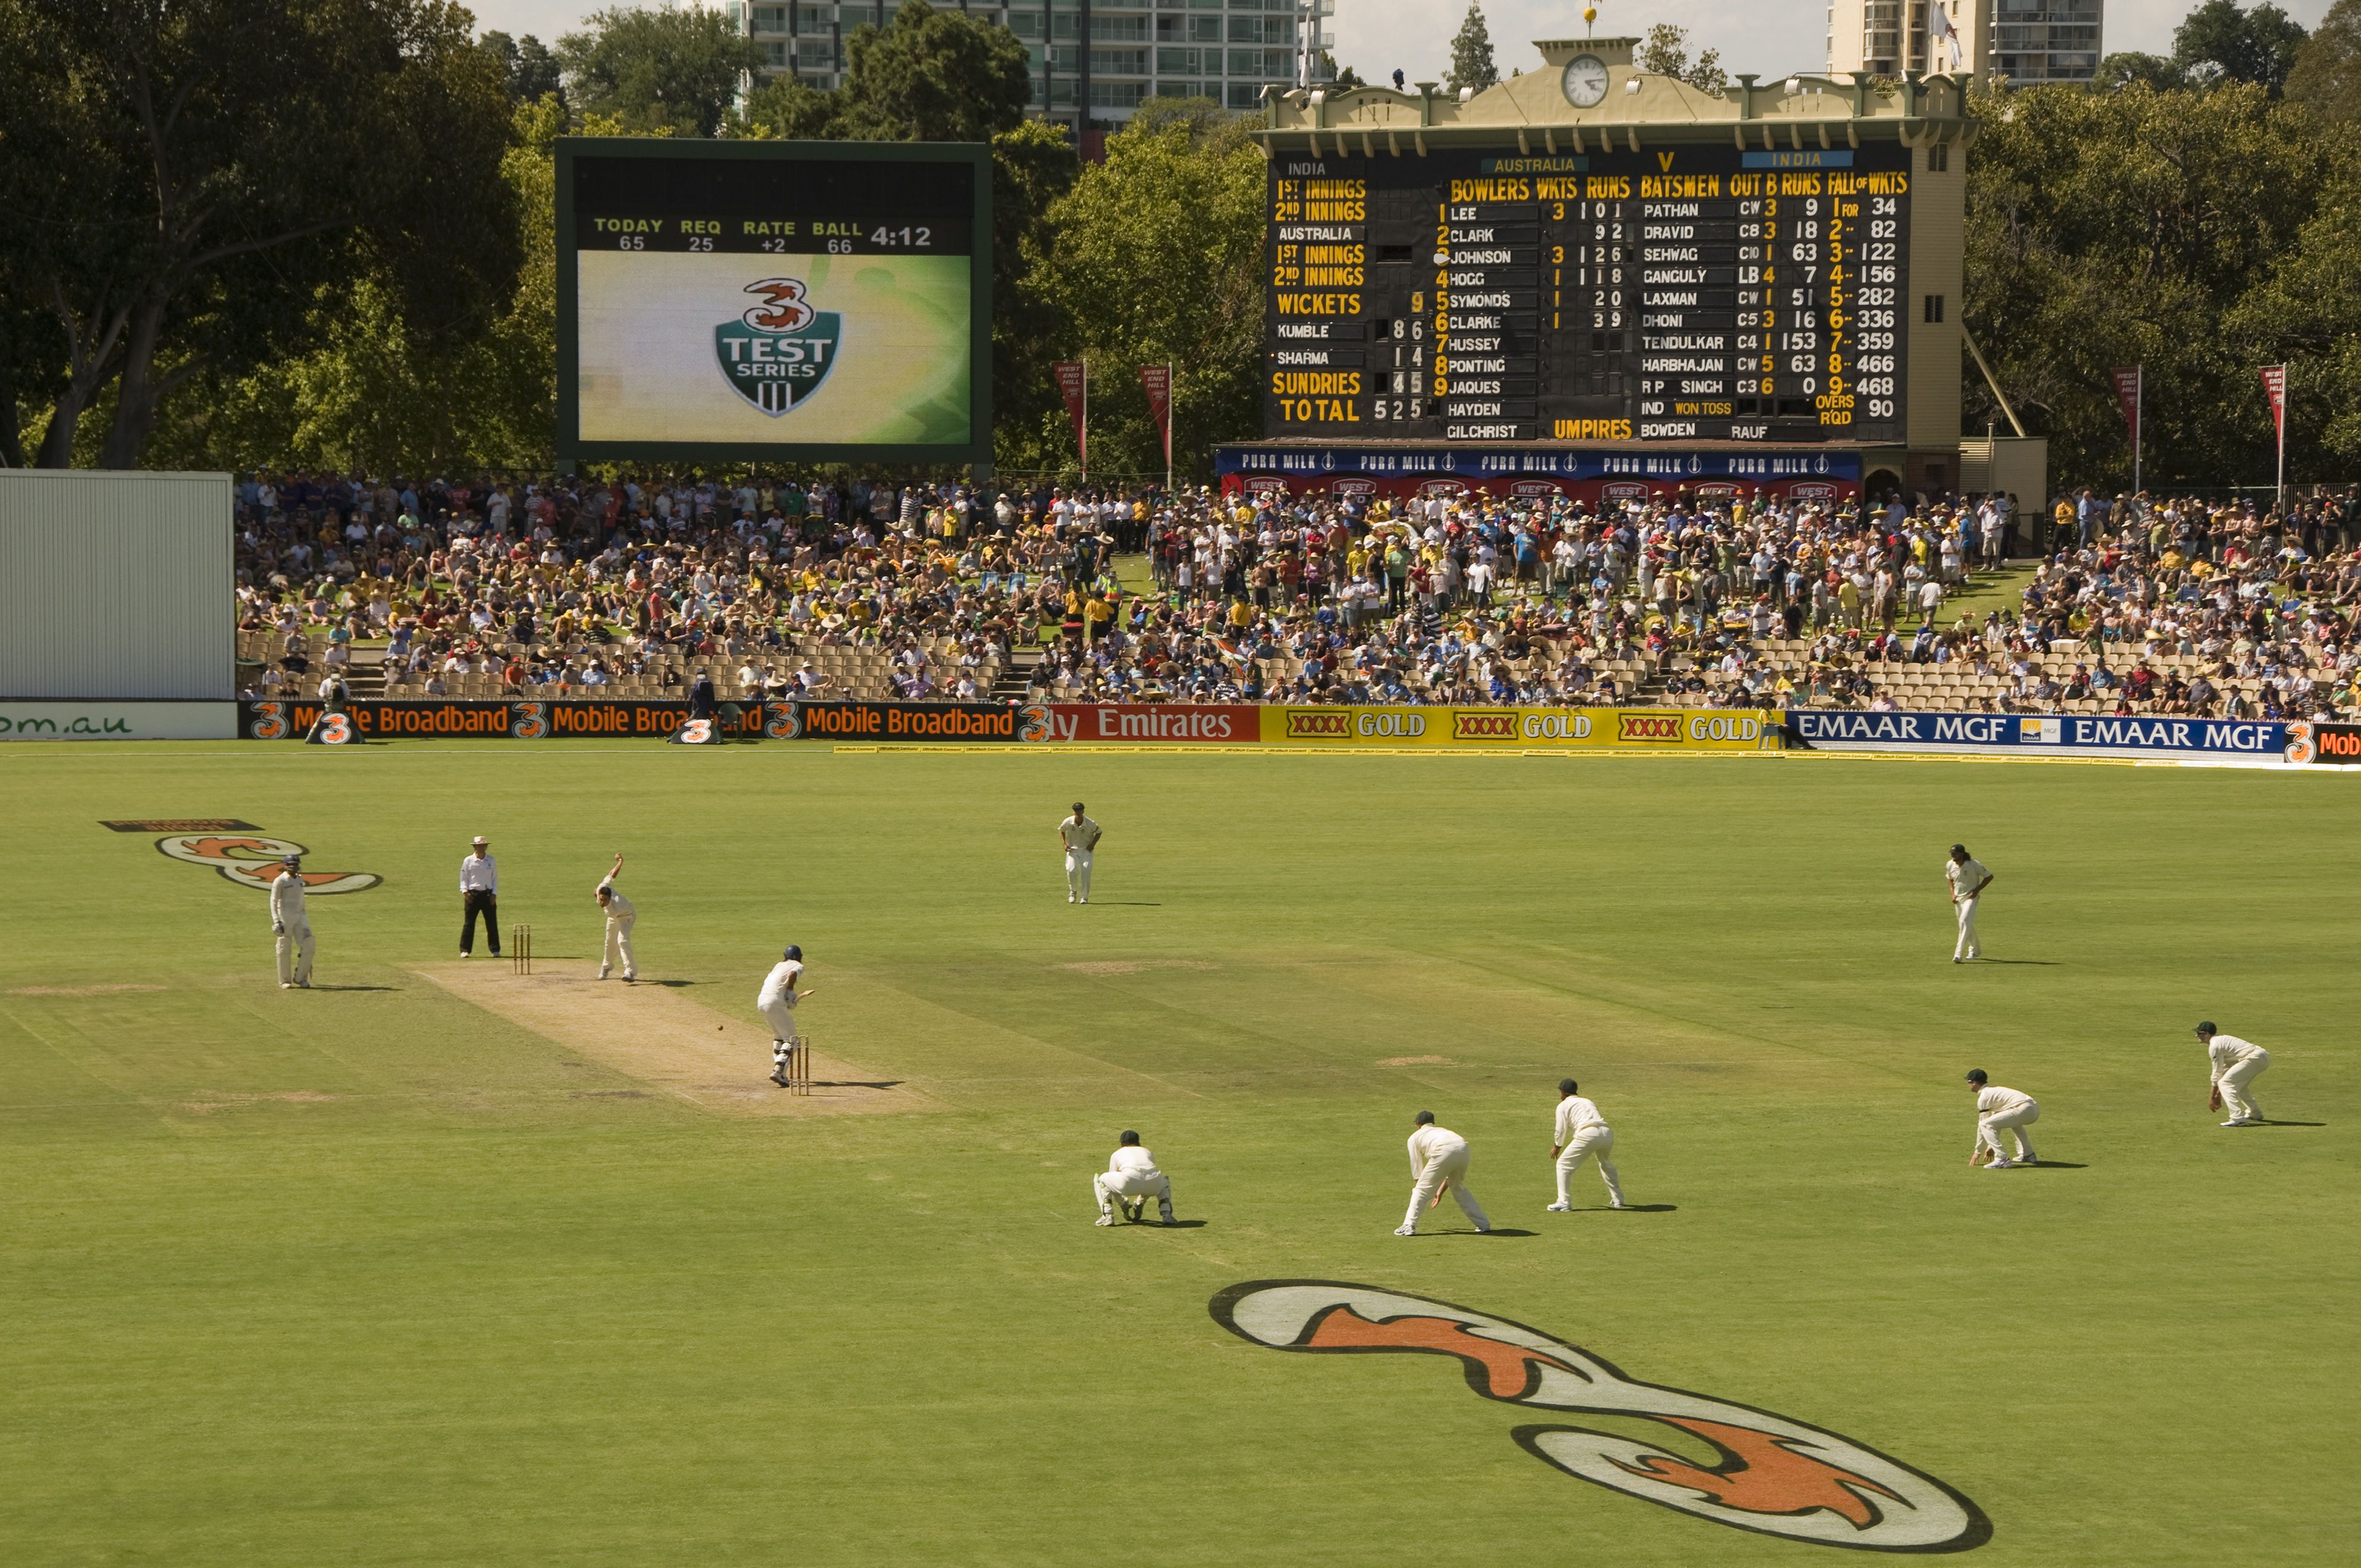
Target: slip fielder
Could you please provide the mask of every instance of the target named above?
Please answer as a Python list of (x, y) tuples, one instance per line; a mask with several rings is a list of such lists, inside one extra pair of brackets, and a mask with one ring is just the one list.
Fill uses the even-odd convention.
[(1126, 1218), (1136, 1223), (1142, 1217), (1147, 1198), (1153, 1196), (1159, 1201), (1160, 1222), (1169, 1225), (1175, 1222), (1169, 1179), (1156, 1167), (1151, 1154), (1142, 1146), (1137, 1131), (1126, 1130), (1119, 1135), (1119, 1146), (1111, 1157), (1107, 1171), (1093, 1176), (1093, 1188), (1099, 1209), (1098, 1226), (1110, 1226), (1115, 1223), (1111, 1200), (1122, 1200)]
[(1576, 1079), (1561, 1080), (1554, 1122), (1554, 1140), (1551, 1152), (1555, 1163), (1556, 1201), (1548, 1206), (1549, 1212), (1570, 1212), (1569, 1180), (1586, 1158), (1595, 1156), (1609, 1198), (1609, 1207), (1619, 1209), (1625, 1207), (1617, 1169), (1609, 1158), (1614, 1135), (1593, 1102), (1579, 1095)]
[(1083, 802), (1073, 803), (1072, 816), (1059, 824), (1058, 832), (1064, 852), (1069, 903), (1089, 903), (1090, 883), (1093, 851), (1103, 835), (1102, 828), (1085, 815)]
[(623, 864), (623, 855), (617, 853), (612, 869), (597, 886), (594, 894), (605, 916), (604, 948), (598, 980), (608, 980), (614, 967), (620, 963), (625, 983), (636, 981), (636, 967), (631, 947), (631, 934), (636, 916), (635, 905), (612, 885)]
[(2208, 1108), (2230, 1111), (2231, 1119), (2221, 1124), (2224, 1127), (2242, 1127), (2264, 1124), (2257, 1106), (2248, 1090), (2249, 1083), (2271, 1064), (2268, 1051), (2242, 1038), (2219, 1033), (2212, 1020), (2196, 1025), (2194, 1034), (2206, 1047), (2211, 1065), (2212, 1090)]
[(789, 945), (784, 949), (782, 960), (770, 970), (758, 994), (757, 1010), (774, 1030), (774, 1069), (771, 1080), (785, 1088), (789, 1049), (796, 1036), (795, 1008), (798, 1001), (813, 992), (809, 991), (797, 992), (796, 985), (804, 969), (800, 946)]
[(1465, 1184), (1471, 1156), (1467, 1142), (1455, 1133), (1436, 1125), (1433, 1113), (1422, 1111), (1417, 1114), (1407, 1146), (1415, 1181), (1404, 1223), (1393, 1233), (1401, 1236), (1414, 1236), (1420, 1214), (1424, 1208), (1439, 1204), (1442, 1193), (1447, 1190), (1479, 1234), (1492, 1229), (1481, 1208)]
[(310, 988), (315, 940), (306, 914), (304, 883), (300, 874), (300, 858), (291, 854), (283, 857), (281, 872), (270, 884), (269, 905), (276, 947), (278, 976), (281, 988)]
[(1981, 950), (1975, 929), (1975, 917), (1979, 894), (1995, 880), (1992, 872), (1971, 858), (1964, 845), (1953, 844), (1944, 870), (1957, 919), (1958, 933), (1952, 962), (1960, 963), (1981, 958)]
[[(1970, 1162), (1971, 1168), (1988, 1158), (1985, 1169), (2010, 1168), (2013, 1164), (2039, 1164), (2026, 1129), (2039, 1118), (2039, 1106), (2031, 1097), (2012, 1089), (1989, 1084), (1987, 1074), (1980, 1068), (1966, 1074), (1966, 1080), (1975, 1091), (1979, 1120)], [(2016, 1158), (2013, 1163), (2007, 1156), (2001, 1135), (2005, 1130), (2013, 1133), (2016, 1146)]]

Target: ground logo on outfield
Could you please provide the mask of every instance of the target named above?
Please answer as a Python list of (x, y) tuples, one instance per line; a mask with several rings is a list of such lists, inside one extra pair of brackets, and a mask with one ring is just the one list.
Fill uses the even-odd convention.
[[(234, 883), (266, 893), (278, 876), (285, 855), (308, 855), (306, 847), (295, 841), (247, 830), (252, 825), (228, 821), (207, 830), (170, 832), (155, 840), (158, 850), (171, 860), (213, 869)], [(300, 871), (307, 894), (332, 894), (357, 893), (379, 886), (383, 879), (379, 873)], [(139, 831), (164, 825), (187, 829), (189, 822), (107, 823), (104, 825), (119, 831)]]
[(1471, 1390), (1486, 1398), (1538, 1409), (1641, 1418), (1675, 1429), (1714, 1455), (1705, 1464), (1664, 1446), (1571, 1424), (1521, 1425), (1509, 1435), (1530, 1453), (1572, 1476), (1711, 1522), (1808, 1543), (1893, 1552), (1953, 1552), (1982, 1546), (1993, 1534), (1990, 1520), (1971, 1501), (1933, 1476), (1835, 1432), (1735, 1402), (1632, 1380), (1596, 1355), (1524, 1325), (1431, 1299), (1334, 1280), (1260, 1280), (1232, 1286), (1212, 1298), (1210, 1314), (1227, 1331), (1267, 1348), (1315, 1354), (1432, 1353), (1457, 1358)]

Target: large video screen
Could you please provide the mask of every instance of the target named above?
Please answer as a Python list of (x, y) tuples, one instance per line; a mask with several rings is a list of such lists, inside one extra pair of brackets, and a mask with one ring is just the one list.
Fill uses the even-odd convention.
[(988, 462), (990, 457), (990, 167), (988, 148), (966, 145), (566, 138), (557, 147), (558, 455), (593, 460)]

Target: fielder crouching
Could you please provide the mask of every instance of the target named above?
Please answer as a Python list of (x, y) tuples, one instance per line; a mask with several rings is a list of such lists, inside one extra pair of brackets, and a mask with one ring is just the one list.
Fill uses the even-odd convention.
[(1114, 1224), (1113, 1201), (1122, 1201), (1126, 1218), (1137, 1223), (1143, 1216), (1147, 1198), (1153, 1197), (1159, 1201), (1160, 1221), (1167, 1225), (1175, 1223), (1170, 1179), (1158, 1168), (1149, 1151), (1141, 1146), (1138, 1133), (1127, 1129), (1120, 1134), (1118, 1148), (1111, 1155), (1108, 1170), (1093, 1177), (1093, 1187), (1099, 1208), (1098, 1226)]

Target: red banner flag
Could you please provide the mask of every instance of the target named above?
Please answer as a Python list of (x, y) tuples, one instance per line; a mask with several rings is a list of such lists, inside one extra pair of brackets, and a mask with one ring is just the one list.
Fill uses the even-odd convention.
[(1085, 469), (1087, 463), (1087, 367), (1081, 362), (1058, 362), (1053, 365), (1053, 372), (1073, 423), (1079, 455)]
[(2114, 383), (2131, 439), (2136, 446), (2139, 444), (2142, 398), (2142, 367), (2136, 366), (2128, 367), (2116, 367), (2112, 372)]
[(1172, 441), (1170, 415), (1171, 368), (1168, 366), (1141, 367), (1139, 376), (1148, 399), (1151, 421), (1160, 435), (1168, 465), (1171, 463)]
[(2278, 438), (2284, 444), (2285, 429), (2287, 366), (2263, 367), (2260, 373), (2274, 418)]

